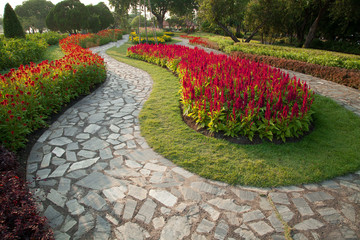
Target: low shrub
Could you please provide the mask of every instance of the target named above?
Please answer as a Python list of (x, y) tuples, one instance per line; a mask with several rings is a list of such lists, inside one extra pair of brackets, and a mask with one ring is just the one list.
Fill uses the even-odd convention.
[(87, 48), (104, 45), (110, 42), (113, 42), (122, 39), (122, 30), (118, 29), (112, 29), (108, 30), (103, 30), (95, 34), (90, 33), (88, 34), (84, 34), (82, 35), (78, 44), (83, 48)]
[[(156, 41), (154, 37), (152, 37), (148, 36), (148, 38), (141, 36), (140, 44), (146, 43), (151, 44), (157, 44), (155, 43), (163, 44), (172, 40), (170, 36), (165, 35), (161, 36), (157, 36)], [(134, 44), (139, 44), (139, 37), (135, 32), (131, 32), (129, 36), (129, 40)]]
[(24, 39), (0, 38), (0, 70), (4, 70), (6, 69), (18, 67), (22, 64), (26, 64), (37, 61), (42, 58), (45, 52), (48, 45), (44, 39), (34, 39), (28, 40)]
[(298, 137), (309, 130), (313, 113), (311, 106), (314, 98), (312, 92), (306, 84), (295, 78), (290, 79), (288, 74), (264, 64), (252, 62), (245, 59), (232, 58), (222, 54), (216, 55), (197, 48), (193, 49), (176, 45), (155, 45), (141, 44), (129, 48), (127, 54), (128, 56), (168, 67), (172, 71), (178, 73), (181, 81), (181, 100), (184, 110), (184, 114), (194, 119), (199, 127), (206, 127), (212, 132), (223, 132), (230, 137), (245, 136), (252, 140), (255, 135), (261, 138), (275, 139), (281, 139), (285, 142), (287, 137)]
[(70, 36), (60, 41), (60, 46), (66, 54), (62, 59), (50, 62), (44, 61), (36, 66), (34, 63), (25, 66), (21, 65), (17, 70), (13, 69), (8, 73), (4, 75), (0, 75), (0, 143), (4, 144), (8, 149), (15, 150), (23, 146), (27, 140), (26, 135), (35, 129), (44, 126), (46, 117), (52, 113), (60, 109), (63, 104), (80, 95), (88, 93), (92, 87), (104, 81), (106, 77), (105, 65), (102, 58), (88, 50), (82, 48), (78, 45), (84, 35), (79, 34)]
[(347, 69), (336, 67), (320, 66), (322, 65), (308, 63), (300, 61), (281, 58), (269, 56), (264, 56), (247, 53), (239, 52), (232, 52), (231, 55), (232, 56), (240, 58), (244, 58), (252, 61), (265, 63), (275, 67), (282, 68), (310, 75), (331, 81), (347, 86), (358, 89), (360, 89), (360, 71), (352, 69)]
[(53, 234), (46, 222), (46, 218), (39, 216), (32, 194), (28, 191), (26, 183), (16, 175), (16, 171), (18, 164), (14, 153), (10, 152), (0, 145), (0, 239), (53, 239)]
[(164, 35), (172, 36), (171, 37), (175, 35), (175, 33), (173, 32), (164, 32)]
[(66, 38), (69, 35), (67, 34), (61, 34), (56, 32), (50, 31), (51, 32), (38, 33), (32, 34), (28, 34), (26, 35), (26, 39), (33, 41), (37, 41), (41, 39), (44, 39), (48, 45), (56, 45), (60, 43), (58, 42), (62, 39)]

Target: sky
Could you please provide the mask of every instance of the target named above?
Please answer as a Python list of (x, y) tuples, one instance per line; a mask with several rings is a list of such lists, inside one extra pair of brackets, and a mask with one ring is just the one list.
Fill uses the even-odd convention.
[[(0, 0), (0, 15), (3, 16), (4, 10), (6, 3), (10, 3), (11, 6), (14, 10), (17, 5), (21, 5), (24, 0)], [(91, 4), (95, 5), (100, 2), (104, 2), (107, 6), (108, 5), (108, 1), (106, 0), (80, 0), (84, 5), (88, 5)], [(55, 5), (59, 2), (63, 1), (61, 0), (48, 0), (46, 1), (50, 1)]]

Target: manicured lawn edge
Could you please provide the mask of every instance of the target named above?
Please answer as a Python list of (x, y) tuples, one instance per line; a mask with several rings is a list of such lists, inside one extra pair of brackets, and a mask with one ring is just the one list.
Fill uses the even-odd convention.
[(146, 139), (148, 143), (154, 150), (178, 165), (203, 177), (233, 184), (267, 187), (317, 182), (356, 171), (360, 168), (360, 153), (356, 150), (359, 146), (360, 128), (360, 118), (328, 98), (317, 96), (314, 104), (315, 114), (315, 130), (297, 143), (289, 143), (278, 145), (271, 143), (265, 143), (258, 145), (238, 145), (221, 140), (207, 137), (189, 128), (182, 120), (179, 108), (179, 83), (177, 78), (167, 70), (154, 65), (125, 57), (127, 47), (132, 45), (126, 44), (118, 48), (108, 49), (108, 54), (120, 61), (147, 71), (154, 80), (153, 90), (149, 99), (145, 104), (140, 114), (141, 133)]

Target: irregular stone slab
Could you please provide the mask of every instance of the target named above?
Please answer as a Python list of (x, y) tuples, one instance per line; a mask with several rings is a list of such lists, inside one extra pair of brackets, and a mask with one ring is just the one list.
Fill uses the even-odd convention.
[(66, 194), (70, 189), (71, 180), (66, 178), (61, 178), (59, 182), (58, 188), (58, 192), (61, 194)]
[(122, 181), (109, 176), (107, 176), (99, 172), (92, 172), (92, 173), (75, 183), (77, 185), (96, 190), (100, 190), (110, 188), (112, 187), (124, 185)]
[(56, 231), (54, 231), (54, 238), (57, 240), (69, 240), (70, 238), (71, 237), (67, 234), (62, 232)]
[(88, 158), (93, 158), (96, 154), (95, 152), (91, 151), (84, 150), (80, 150), (77, 154), (79, 157)]
[(350, 201), (354, 203), (360, 203), (360, 193), (356, 193), (354, 194), (348, 198), (349, 200)]
[(123, 158), (122, 157), (121, 155), (120, 157), (118, 157), (112, 160), (110, 160), (110, 169), (116, 169), (121, 168), (124, 162)]
[(70, 165), (70, 163), (66, 163), (62, 165), (61, 165), (55, 169), (55, 171), (48, 177), (51, 178), (58, 177), (62, 177)]
[(84, 132), (92, 134), (94, 134), (102, 127), (100, 126), (95, 124), (91, 124), (87, 126), (84, 130)]
[(87, 168), (96, 163), (99, 159), (99, 157), (91, 159), (90, 159), (77, 162), (72, 164), (68, 171), (69, 172), (81, 169)]
[(116, 233), (117, 239), (130, 240), (142, 240), (146, 239), (150, 237), (150, 234), (143, 228), (138, 225), (138, 224), (130, 222), (128, 222), (123, 225), (115, 229), (117, 229)]
[(66, 160), (69, 161), (73, 161), (73, 162), (77, 161), (77, 157), (75, 153), (75, 152), (70, 151), (66, 151)]
[(153, 225), (155, 229), (157, 229), (161, 228), (165, 225), (165, 221), (163, 217), (161, 216), (162, 217), (154, 218), (152, 221)]
[(276, 208), (283, 219), (284, 221), (288, 222), (293, 218), (294, 214), (287, 206), (280, 205), (276, 205)]
[(193, 176), (194, 176), (194, 174), (190, 172), (185, 170), (182, 168), (178, 167), (174, 167), (173, 169), (172, 167), (172, 171), (184, 177), (185, 178), (189, 178)]
[(124, 211), (123, 218), (124, 220), (128, 220), (132, 218), (137, 204), (137, 202), (131, 199), (127, 199)]
[(290, 203), (289, 201), (286, 193), (282, 193), (273, 192), (269, 193), (269, 194), (273, 202), (276, 203), (289, 205)]
[(68, 215), (65, 220), (63, 225), (60, 230), (63, 232), (67, 232), (68, 231), (74, 226), (77, 224), (77, 221), (76, 221), (71, 217)]
[(281, 187), (275, 188), (279, 191), (286, 192), (298, 192), (305, 191), (303, 190), (305, 189), (294, 186), (287, 186), (285, 187)]
[(187, 217), (181, 216), (174, 216), (169, 219), (167, 223), (164, 227), (161, 233), (160, 240), (170, 240), (168, 239), (175, 240), (179, 240), (190, 235), (190, 228), (191, 226), (189, 222)]
[(325, 181), (321, 183), (322, 186), (326, 188), (337, 189), (341, 188), (340, 187), (340, 185), (334, 181), (332, 180), (327, 180), (329, 181)]
[(113, 210), (113, 214), (117, 216), (118, 217), (120, 217), (122, 213), (124, 206), (124, 204), (119, 202), (117, 202), (114, 207)]
[(162, 166), (157, 164), (151, 163), (146, 163), (144, 167), (146, 169), (154, 171), (163, 172), (168, 168), (166, 166)]
[(114, 225), (117, 226), (119, 223), (119, 221), (115, 218), (109, 214), (107, 213), (105, 217), (106, 217), (106, 219)]
[(128, 185), (129, 190), (128, 195), (132, 196), (137, 199), (140, 200), (144, 200), (147, 196), (147, 190), (133, 185)]
[(211, 206), (206, 203), (203, 204), (199, 206), (206, 211), (210, 216), (212, 219), (212, 220), (216, 221), (220, 215), (220, 213)]
[(165, 190), (153, 190), (153, 189), (149, 191), (149, 195), (157, 200), (163, 204), (168, 207), (172, 207), (176, 204), (177, 200), (177, 197), (176, 197), (172, 194), (169, 192)]
[(60, 137), (58, 138), (53, 139), (47, 144), (55, 146), (63, 146), (72, 142), (73, 141), (66, 137)]
[(111, 228), (111, 227), (108, 221), (105, 220), (101, 217), (97, 215), (96, 222), (96, 226), (95, 231), (100, 232), (104, 232), (110, 234)]
[(54, 153), (57, 157), (61, 157), (65, 152), (65, 150), (59, 147), (55, 147), (53, 151), (51, 152)]
[(51, 153), (44, 155), (44, 156), (41, 163), (40, 168), (44, 168), (49, 166), (50, 164), (52, 153)]
[(78, 226), (78, 230), (74, 235), (75, 238), (77, 238), (81, 236), (92, 229), (93, 227), (94, 229), (94, 218), (90, 213), (80, 217), (79, 220)]
[(347, 219), (348, 219), (353, 222), (355, 222), (356, 218), (356, 212), (354, 207), (350, 204), (342, 202), (341, 205), (342, 207), (341, 211)]
[(270, 204), (267, 198), (265, 197), (260, 197), (260, 202), (259, 204), (261, 209), (266, 211), (270, 211), (272, 210), (272, 206)]
[(129, 159), (134, 160), (140, 162), (144, 162), (148, 160), (157, 159), (160, 157), (150, 149), (148, 150), (137, 150), (133, 152), (126, 155)]
[(197, 232), (202, 233), (208, 233), (214, 228), (215, 224), (212, 222), (205, 219), (204, 218), (198, 226), (196, 230)]
[(78, 203), (77, 199), (73, 199), (69, 201), (66, 204), (67, 208), (71, 215), (81, 215), (85, 210), (83, 206)]
[(191, 185), (192, 188), (198, 191), (203, 192), (209, 193), (211, 194), (220, 196), (225, 194), (225, 190), (219, 187), (203, 182), (193, 182)]
[(197, 192), (190, 188), (186, 187), (183, 187), (180, 189), (183, 195), (185, 200), (189, 200), (197, 202), (201, 201), (201, 195)]
[(73, 179), (76, 179), (86, 176), (87, 174), (85, 170), (76, 170), (78, 171), (74, 171), (66, 175), (66, 177)]
[(88, 119), (87, 119), (89, 123), (96, 123), (104, 119), (105, 115), (104, 113), (95, 113), (97, 114), (93, 114), (88, 117)]
[(242, 200), (245, 201), (251, 201), (255, 199), (259, 194), (254, 192), (249, 191), (245, 191), (237, 188), (232, 188), (231, 191)]
[(143, 166), (135, 161), (131, 160), (125, 160), (125, 163), (128, 167), (136, 169), (136, 168), (140, 168)]
[(100, 210), (106, 205), (106, 201), (98, 194), (92, 191), (89, 191), (89, 192), (85, 197), (80, 200), (80, 203), (82, 203), (95, 209), (96, 210)]
[(46, 210), (45, 209), (44, 215), (48, 220), (49, 225), (53, 228), (55, 229), (56, 228), (62, 224), (64, 220), (64, 216), (56, 210), (50, 205), (49, 205)]
[(125, 197), (124, 191), (125, 192), (127, 190), (126, 187), (122, 186), (118, 187), (115, 187), (103, 190), (103, 193), (110, 202), (112, 202), (116, 201)]
[(227, 217), (228, 221), (229, 224), (232, 225), (239, 226), (240, 224), (239, 218), (238, 218), (236, 213), (230, 212), (226, 212), (225, 215)]
[(123, 168), (119, 169), (113, 170), (105, 170), (105, 173), (112, 176), (121, 178), (128, 177), (137, 177), (141, 176), (141, 174), (131, 169)]
[(255, 211), (248, 212), (243, 214), (243, 220), (244, 222), (248, 222), (256, 220), (264, 219), (265, 217), (263, 213), (259, 210), (255, 210)]
[(265, 235), (274, 231), (274, 229), (268, 225), (268, 224), (263, 221), (258, 221), (260, 222), (257, 222), (249, 224), (250, 228), (254, 230), (255, 232), (261, 236)]
[(293, 240), (308, 240), (308, 238), (304, 235), (302, 233), (298, 233), (293, 236)]
[(60, 207), (64, 207), (66, 200), (67, 200), (66, 197), (55, 190), (53, 189), (52, 188), (47, 196), (47, 198), (55, 204)]
[(94, 137), (89, 140), (83, 143), (80, 144), (84, 146), (83, 147), (84, 149), (89, 150), (95, 151), (106, 148), (108, 145), (109, 147), (109, 143), (96, 137)]
[(309, 216), (314, 215), (314, 213), (311, 209), (309, 205), (307, 203), (304, 198), (293, 198), (292, 201), (301, 215), (304, 216)]
[(258, 239), (254, 234), (253, 232), (239, 228), (234, 231), (234, 232), (238, 234), (242, 239), (249, 240), (256, 240)]
[(294, 229), (301, 231), (314, 230), (318, 229), (324, 226), (324, 224), (315, 219), (311, 218), (309, 219), (302, 221), (304, 222), (299, 223), (294, 226)]
[(216, 227), (214, 237), (216, 239), (221, 240), (225, 239), (226, 236), (228, 232), (229, 228), (229, 227), (224, 220), (221, 220)]
[(305, 198), (309, 200), (307, 201), (313, 202), (322, 201), (331, 200), (335, 198), (329, 194), (325, 192), (319, 191), (321, 192), (317, 192), (309, 193), (304, 195)]
[(151, 221), (154, 213), (157, 206), (154, 201), (150, 200), (152, 199), (147, 199), (144, 203), (140, 209), (138, 213), (135, 217), (135, 219), (140, 220), (138, 221), (143, 221), (144, 223), (149, 224)]
[(230, 211), (234, 212), (239, 213), (245, 212), (251, 209), (251, 207), (247, 205), (244, 205), (240, 206), (236, 204), (233, 201), (235, 200), (231, 199), (226, 199), (216, 198), (214, 199), (208, 201), (208, 202), (213, 205), (221, 209)]
[(283, 224), (280, 221), (277, 217), (275, 213), (274, 212), (266, 219), (268, 219), (272, 226), (274, 228), (276, 232), (284, 232)]
[(360, 192), (360, 185), (348, 182), (349, 181), (345, 181), (341, 180), (340, 183), (340, 185), (344, 186), (348, 188), (351, 188), (355, 190)]
[(109, 159), (111, 159), (113, 157), (112, 152), (113, 151), (109, 148), (105, 148), (107, 149), (101, 149), (100, 152), (100, 158), (104, 160)]
[(339, 212), (338, 212), (333, 208), (325, 207), (327, 208), (317, 209), (317, 210), (319, 213), (325, 220), (326, 221), (333, 224), (340, 223), (343, 219)]
[(38, 170), (36, 173), (36, 179), (38, 180), (42, 180), (47, 178), (51, 171), (50, 169), (40, 169), (42, 170)]

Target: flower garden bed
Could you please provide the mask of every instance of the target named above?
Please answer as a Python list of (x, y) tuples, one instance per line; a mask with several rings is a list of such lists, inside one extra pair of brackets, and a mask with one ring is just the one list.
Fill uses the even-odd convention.
[(313, 94), (306, 84), (295, 78), (291, 79), (284, 73), (267, 65), (252, 62), (242, 59), (229, 57), (225, 55), (215, 55), (196, 48), (192, 49), (186, 47), (173, 45), (150, 45), (145, 44), (134, 46), (128, 49), (128, 56), (165, 66), (179, 75), (181, 83), (181, 100), (184, 110), (184, 114), (194, 119), (199, 127), (206, 128), (212, 132), (222, 132), (227, 136), (235, 137), (246, 136), (251, 140), (256, 136), (270, 140), (279, 139), (285, 142), (287, 138), (298, 137), (309, 131), (313, 112), (311, 108), (313, 100)]

